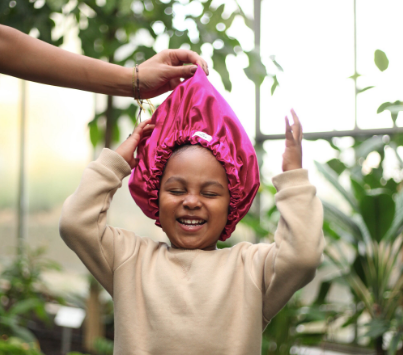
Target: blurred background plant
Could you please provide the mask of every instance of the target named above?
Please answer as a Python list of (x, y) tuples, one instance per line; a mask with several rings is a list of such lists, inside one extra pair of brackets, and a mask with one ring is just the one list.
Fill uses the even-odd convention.
[[(353, 328), (352, 345), (366, 344), (380, 355), (386, 352), (390, 355), (397, 353), (403, 338), (403, 314), (401, 294), (403, 282), (401, 252), (402, 245), (403, 209), (402, 175), (403, 161), (397, 149), (403, 145), (403, 134), (375, 136), (371, 138), (352, 137), (347, 148), (340, 138), (325, 139), (334, 150), (336, 157), (323, 164), (315, 164), (332, 189), (329, 194), (340, 193), (340, 206), (324, 200), (325, 215), (324, 230), (328, 244), (323, 269), (332, 265), (334, 270), (320, 286), (316, 298), (306, 305), (297, 294), (271, 322), (263, 333), (262, 354), (295, 354), (295, 347), (316, 345), (335, 341), (331, 333), (338, 329)], [(246, 76), (259, 87), (267, 76), (272, 78), (271, 95), (279, 85), (277, 74), (283, 70), (274, 56), (270, 57), (273, 73), (268, 72), (257, 49), (245, 52), (237, 39), (229, 36), (227, 31), (239, 15), (250, 29), (254, 28), (253, 20), (246, 15), (236, 0), (231, 1), (231, 12), (226, 11), (226, 6), (209, 0), (203, 2), (168, 0), (161, 1), (77, 0), (0, 1), (0, 23), (16, 28), (55, 45), (63, 44), (65, 31), (57, 30), (61, 22), (76, 28), (83, 54), (113, 63), (130, 67), (147, 59), (156, 53), (156, 44), (161, 43), (160, 48), (188, 48), (200, 53), (205, 42), (212, 45), (212, 63), (227, 91), (233, 89), (226, 62), (229, 55), (244, 52), (250, 62), (245, 69)], [(45, 308), (46, 302), (66, 303), (66, 301), (49, 293), (42, 279), (43, 272), (61, 269), (56, 263), (44, 259), (44, 249), (32, 250), (25, 248), (24, 252), (2, 271), (0, 297), (0, 354), (40, 354), (35, 336), (29, 329), (29, 321), (36, 320), (52, 326), (52, 320)], [(86, 327), (96, 331), (86, 338), (86, 348), (97, 354), (113, 354), (113, 304), (102, 299), (102, 289), (91, 276), (88, 280), (88, 296), (66, 297), (68, 303), (87, 309)], [(98, 110), (88, 124), (90, 140), (94, 148), (109, 147), (120, 140), (120, 122), (127, 117), (135, 125), (138, 108), (134, 102), (124, 106), (112, 97), (107, 97), (105, 107)], [(241, 222), (255, 232), (255, 241), (271, 242), (280, 216), (274, 204), (275, 187), (264, 181), (259, 192), (260, 201)], [(389, 111), (395, 128), (399, 112), (403, 110), (403, 100), (393, 100), (382, 103), (377, 109), (378, 113)], [(341, 304), (329, 298), (332, 288), (342, 285), (352, 299), (351, 304)], [(374, 54), (374, 64), (382, 72), (389, 68), (389, 59), (383, 51), (377, 49)], [(366, 86), (355, 90), (361, 95), (375, 86)], [(356, 69), (352, 79), (356, 82), (359, 75)], [(231, 240), (218, 246), (231, 247)], [(348, 149), (354, 161), (346, 159)], [(395, 173), (386, 167), (395, 164)], [(105, 325), (112, 333), (104, 331)], [(186, 13), (182, 18), (177, 13)], [(99, 324), (95, 328), (89, 324)]]
[(62, 305), (65, 301), (60, 297), (51, 295), (43, 278), (43, 273), (49, 271), (62, 271), (59, 264), (45, 257), (46, 248), (42, 247), (36, 249), (32, 249), (27, 246), (25, 249), (25, 253), (16, 258), (10, 263), (4, 267), (0, 275), (0, 334), (8, 337), (15, 336), (27, 342), (35, 342), (36, 339), (34, 335), (27, 327), (29, 322), (35, 319), (42, 322), (47, 326), (51, 326), (51, 320), (45, 308), (46, 302), (54, 302)]
[[(355, 161), (348, 163), (344, 159), (345, 148), (339, 147), (337, 139), (329, 140), (329, 144), (334, 148), (337, 156), (324, 164), (316, 163), (317, 169), (333, 188), (328, 194), (339, 193), (345, 204), (339, 207), (324, 200), (324, 231), (327, 241), (325, 252), (327, 259), (322, 267), (335, 266), (333, 274), (321, 283), (316, 300), (308, 306), (296, 299), (289, 303), (273, 320), (265, 331), (262, 354), (288, 354), (292, 346), (317, 344), (327, 339), (326, 324), (342, 318), (339, 328), (354, 326), (354, 336), (351, 343), (357, 345), (361, 340), (370, 339), (370, 344), (378, 354), (396, 354), (403, 338), (402, 317), (403, 307), (402, 291), (403, 281), (402, 261), (403, 199), (403, 182), (399, 173), (403, 168), (403, 163), (396, 149), (403, 144), (403, 135), (395, 136), (377, 136), (367, 139), (351, 139), (351, 148), (354, 152)], [(274, 203), (275, 187), (263, 184), (259, 193), (268, 207), (258, 212), (251, 210), (242, 222), (254, 230), (258, 241), (271, 242), (278, 221), (279, 215)], [(347, 288), (353, 300), (353, 304), (349, 306), (327, 301), (327, 296), (332, 286), (340, 284)], [(311, 323), (322, 321), (322, 331), (310, 338), (309, 334), (297, 333), (298, 325)], [(395, 161), (395, 171), (384, 171), (385, 156)], [(281, 339), (279, 348), (272, 338)], [(304, 309), (305, 318), (301, 320), (301, 309)], [(276, 329), (282, 329), (278, 335)]]
[[(341, 278), (352, 294), (357, 310), (348, 318), (347, 323), (353, 322), (357, 329), (359, 317), (364, 313), (370, 318), (369, 322), (364, 325), (368, 328), (364, 335), (371, 338), (378, 354), (384, 354), (384, 335), (389, 332), (396, 332), (388, 352), (394, 354), (397, 349), (397, 341), (398, 333), (395, 328), (397, 317), (401, 314), (403, 277), (401, 262), (403, 219), (403, 198), (402, 181), (396, 177), (388, 177), (385, 173), (383, 167), (386, 152), (394, 155), (400, 171), (403, 166), (396, 149), (401, 143), (402, 137), (398, 135), (393, 137), (374, 137), (367, 140), (356, 141), (353, 146), (356, 158), (353, 165), (348, 166), (339, 159), (333, 159), (324, 164), (317, 163), (318, 169), (340, 194), (348, 204), (351, 210), (349, 216), (335, 206), (324, 201), (325, 217), (324, 232), (329, 237), (326, 254), (341, 273), (335, 276), (335, 281)], [(365, 164), (371, 154), (378, 157), (377, 163), (370, 168)], [(341, 183), (343, 172), (348, 171), (344, 176), (350, 180), (349, 189), (345, 188)], [(358, 330), (353, 341), (357, 342)]]
[(0, 342), (0, 355), (43, 355), (38, 346), (34, 344), (30, 344), (21, 340), (22, 339), (12, 337), (8, 338), (3, 336)]

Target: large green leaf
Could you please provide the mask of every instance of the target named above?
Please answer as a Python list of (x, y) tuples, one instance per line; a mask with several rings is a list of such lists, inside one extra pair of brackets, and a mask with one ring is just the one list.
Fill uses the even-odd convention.
[(324, 280), (320, 285), (319, 289), (318, 294), (314, 302), (314, 304), (319, 305), (321, 305), (325, 303), (326, 299), (327, 296), (333, 283), (333, 280)]
[(366, 159), (369, 153), (376, 151), (378, 152), (384, 149), (385, 143), (382, 136), (374, 136), (359, 144), (355, 149), (356, 159), (362, 158)]
[(368, 325), (368, 329), (365, 335), (366, 336), (373, 338), (375, 338), (387, 332), (390, 328), (390, 324), (386, 321), (382, 319), (373, 319), (366, 325)]
[(214, 50), (213, 57), (212, 56), (214, 69), (220, 74), (222, 81), (226, 90), (231, 91), (232, 89), (232, 83), (231, 83), (229, 74), (225, 61), (226, 55), (223, 51), (219, 50)]
[(339, 159), (334, 158), (326, 162), (326, 163), (332, 170), (336, 172), (337, 175), (341, 175), (346, 168), (346, 165)]
[(359, 208), (356, 200), (353, 195), (349, 192), (340, 184), (338, 180), (338, 176), (336, 174), (328, 165), (319, 163), (320, 162), (315, 161), (315, 165), (318, 170), (337, 190), (345, 199), (350, 205), (353, 209), (354, 211), (358, 212)]
[(10, 316), (14, 316), (28, 313), (29, 312), (42, 305), (43, 303), (41, 300), (34, 298), (30, 299), (28, 299), (20, 301), (11, 307), (7, 314)]
[(351, 177), (350, 178), (351, 186), (355, 197), (358, 201), (362, 199), (365, 195), (366, 197), (366, 191), (364, 187), (362, 182), (357, 181), (355, 178)]
[(374, 61), (376, 65), (380, 71), (384, 71), (388, 68), (389, 62), (389, 61), (385, 53), (379, 49), (375, 51), (374, 56)]
[(390, 194), (385, 193), (381, 193), (372, 195), (367, 195), (362, 198), (359, 202), (361, 213), (364, 221), (373, 239), (379, 242), (379, 241), (383, 239), (386, 233), (391, 226), (394, 218), (395, 212), (395, 203), (392, 198)]
[(357, 224), (352, 218), (348, 216), (332, 204), (322, 200), (322, 202), (324, 209), (324, 216), (325, 220), (334, 224), (337, 228), (342, 229), (348, 233), (339, 233), (339, 235), (349, 243), (356, 243), (363, 240), (363, 236), (360, 228)]
[(93, 120), (88, 123), (89, 129), (90, 140), (93, 147), (95, 147), (101, 142), (103, 137), (103, 133), (99, 128), (97, 122), (97, 118), (94, 118)]
[(402, 232), (403, 228), (403, 188), (395, 197), (395, 214), (391, 225), (385, 236), (385, 240), (390, 240), (392, 241), (396, 239), (398, 235)]
[(394, 333), (391, 340), (390, 341), (388, 352), (388, 355), (395, 355), (398, 349), (399, 345), (399, 344), (403, 338), (403, 331), (399, 331), (395, 333)]
[(396, 123), (397, 117), (399, 112), (402, 111), (403, 111), (403, 102), (398, 100), (392, 103), (390, 102), (386, 102), (380, 105), (377, 110), (377, 113), (380, 113), (386, 110), (387, 110), (390, 112), (393, 122)]
[[(247, 55), (249, 60), (249, 65), (248, 67), (244, 69), (245, 73), (249, 79), (259, 86), (261, 85), (268, 74), (266, 68), (263, 64), (260, 55), (255, 49), (249, 52), (246, 52)], [(272, 93), (273, 95), (274, 91), (272, 88)]]

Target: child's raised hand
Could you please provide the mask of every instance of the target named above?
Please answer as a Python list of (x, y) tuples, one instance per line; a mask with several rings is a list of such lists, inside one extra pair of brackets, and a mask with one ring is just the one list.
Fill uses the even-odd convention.
[(150, 124), (151, 118), (142, 122), (135, 128), (133, 132), (115, 151), (125, 159), (132, 169), (138, 165), (138, 158), (134, 158), (134, 153), (140, 141), (143, 136), (151, 133), (155, 126)]
[(298, 169), (302, 168), (302, 148), (301, 143), (303, 135), (302, 131), (302, 127), (297, 115), (293, 109), (291, 111), (294, 123), (291, 127), (287, 116), (285, 117), (286, 129), (285, 136), (286, 134), (285, 145), (285, 151), (283, 154), (283, 158), (282, 169), (284, 172), (289, 170)]

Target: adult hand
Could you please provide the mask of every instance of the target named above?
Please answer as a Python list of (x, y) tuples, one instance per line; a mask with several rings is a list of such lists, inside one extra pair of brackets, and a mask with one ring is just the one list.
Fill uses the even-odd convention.
[(298, 169), (302, 168), (302, 148), (301, 143), (303, 135), (302, 128), (301, 124), (294, 110), (292, 108), (291, 112), (294, 122), (291, 127), (287, 116), (285, 117), (286, 129), (285, 136), (286, 134), (285, 145), (285, 151), (283, 154), (283, 158), (282, 169), (284, 172), (289, 170)]
[[(138, 66), (139, 71), (140, 95), (142, 99), (145, 99), (154, 97), (176, 88), (181, 82), (180, 78), (190, 78), (195, 72), (198, 64), (205, 72), (207, 76), (209, 73), (206, 61), (200, 57), (197, 53), (189, 50), (181, 49), (176, 49), (174, 50), (164, 50), (154, 56)], [(196, 65), (183, 66), (184, 63), (191, 63)]]
[(135, 128), (133, 132), (115, 151), (125, 159), (132, 169), (138, 165), (138, 158), (134, 158), (134, 153), (140, 141), (143, 136), (151, 134), (151, 133), (155, 126), (150, 124), (151, 118), (142, 122)]

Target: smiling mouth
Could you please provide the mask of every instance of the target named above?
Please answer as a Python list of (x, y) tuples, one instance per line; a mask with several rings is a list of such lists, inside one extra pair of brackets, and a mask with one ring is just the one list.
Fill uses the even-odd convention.
[(205, 220), (197, 219), (186, 219), (180, 218), (176, 220), (181, 224), (185, 226), (199, 226), (205, 224), (206, 222)]

